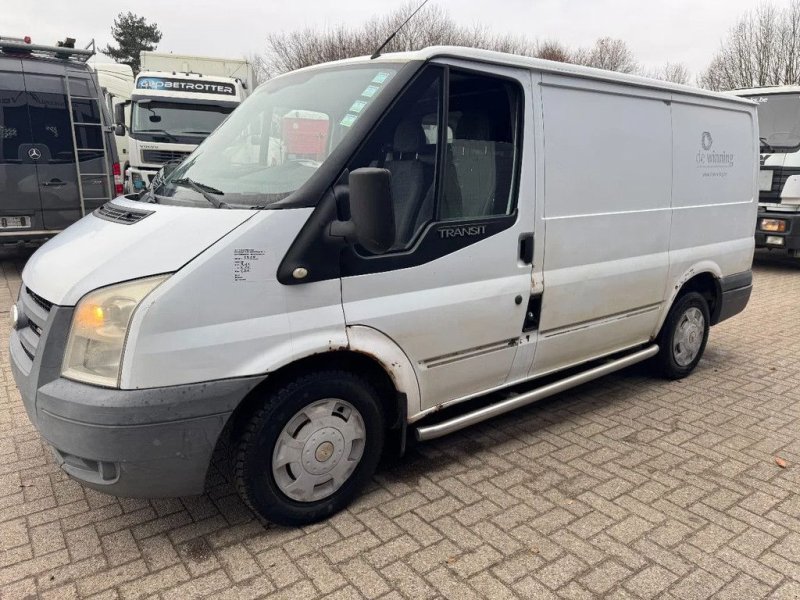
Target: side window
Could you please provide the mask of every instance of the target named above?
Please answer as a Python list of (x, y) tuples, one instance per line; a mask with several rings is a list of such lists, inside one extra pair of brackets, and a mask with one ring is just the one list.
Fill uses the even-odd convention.
[(423, 226), (431, 221), (435, 212), (435, 197), (438, 156), (438, 127), (441, 117), (441, 97), (445, 70), (438, 67), (429, 67), (410, 86), (385, 116), (378, 127), (366, 141), (348, 167), (350, 171), (364, 167), (378, 167), (388, 169), (392, 176), (391, 184), (396, 230), (395, 250), (402, 250), (409, 246)]
[(22, 74), (2, 72), (0, 76), (0, 164), (21, 163), (20, 145), (32, 143), (28, 110), (28, 97), (24, 89)]
[(34, 143), (45, 145), (49, 152), (49, 162), (68, 163), (74, 163), (73, 135), (71, 127), (67, 96), (65, 91), (63, 78), (41, 75), (26, 75), (26, 82), (29, 98), (29, 109), (33, 139)]
[(507, 80), (480, 74), (450, 70), (447, 126), (453, 135), (448, 134), (448, 151), (446, 155), (445, 176), (438, 216), (440, 220), (474, 218), (509, 214), (515, 209), (512, 194), (512, 182), (514, 173), (516, 125), (519, 108), (519, 89)]
[[(429, 66), (414, 82), (387, 114), (348, 166), (350, 171), (363, 167), (380, 167), (390, 171), (396, 230), (395, 252), (408, 249), (425, 226), (433, 221), (476, 219), (511, 214), (515, 207), (512, 182), (517, 158), (517, 122), (521, 103), (519, 88), (502, 78), (451, 69), (446, 73), (442, 67)], [(448, 97), (442, 99), (444, 78), (448, 78)], [(447, 124), (445, 134), (440, 133), (443, 122)], [(446, 109), (447, 121), (441, 117)]]

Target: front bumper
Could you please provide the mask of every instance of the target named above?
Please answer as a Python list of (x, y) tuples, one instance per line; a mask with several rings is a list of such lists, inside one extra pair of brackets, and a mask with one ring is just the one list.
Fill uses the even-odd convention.
[(160, 388), (125, 390), (103, 388), (60, 378), (60, 367), (73, 309), (49, 305), (46, 310), (30, 300), (35, 297), (24, 288), (17, 306), (40, 334), (37, 340), (27, 327), (12, 331), (10, 338), (11, 369), (29, 418), (53, 450), (59, 464), (67, 474), (88, 486), (113, 495), (135, 497), (167, 497), (202, 493), (208, 468), (219, 436), (233, 411), (245, 396), (263, 380), (264, 376), (240, 378)]
[[(800, 213), (781, 212), (773, 211), (759, 211), (755, 234), (755, 245), (759, 248), (765, 248), (786, 250), (790, 253), (795, 255), (800, 253)], [(782, 232), (771, 232), (760, 229), (761, 219), (774, 219), (781, 220), (786, 222), (786, 231)], [(768, 237), (772, 240), (779, 239), (781, 243), (767, 242)]]
[(119, 390), (100, 388), (60, 378), (40, 388), (34, 398), (24, 399), (29, 414), (35, 414), (34, 423), (42, 436), (52, 448), (59, 464), (66, 473), (90, 487), (118, 496), (141, 497), (168, 497), (203, 493), (208, 468), (219, 436), (232, 412), (244, 396), (260, 382), (261, 378), (234, 379), (164, 388), (137, 390)]

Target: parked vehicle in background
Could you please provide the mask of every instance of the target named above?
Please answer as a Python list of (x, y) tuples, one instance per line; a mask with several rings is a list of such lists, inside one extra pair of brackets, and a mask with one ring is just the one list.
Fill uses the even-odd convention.
[[(129, 122), (130, 114), (130, 101), (134, 86), (134, 77), (132, 69), (129, 65), (119, 63), (90, 61), (89, 64), (95, 71), (99, 85), (103, 93), (106, 105), (110, 115), (114, 114), (117, 106), (122, 104), (126, 122)], [(129, 167), (128, 152), (128, 143), (127, 136), (114, 136), (118, 156), (124, 172)]]
[(133, 192), (141, 191), (148, 187), (159, 170), (168, 162), (178, 162), (190, 154), (249, 93), (254, 80), (252, 66), (245, 60), (145, 52), (141, 52), (141, 72), (136, 76), (131, 102), (130, 116), (125, 115), (122, 106), (116, 107), (117, 134), (127, 139), (129, 165), (126, 171), (126, 190)]
[[(420, 440), (434, 439), (652, 357), (661, 375), (675, 379), (690, 375), (703, 355), (711, 326), (742, 311), (749, 300), (757, 202), (758, 147), (756, 106), (748, 100), (623, 74), (475, 49), (435, 46), (421, 51), (323, 64), (283, 75), (265, 83), (186, 160), (146, 194), (116, 199), (39, 250), (27, 263), (10, 341), (12, 370), (29, 415), (71, 476), (96, 489), (124, 496), (167, 496), (201, 493), (216, 444), (231, 448), (234, 481), (245, 502), (264, 518), (297, 525), (321, 519), (343, 508), (371, 478), (385, 444), (403, 450), (408, 429)], [(325, 141), (324, 156), (296, 140), (291, 120), (314, 114), (310, 138)], [(296, 144), (297, 154), (271, 151)]]
[(94, 73), (86, 62), (94, 53), (93, 49), (74, 48), (74, 40), (69, 39), (57, 46), (32, 44), (29, 38), (0, 37), (0, 243), (39, 242), (54, 235), (122, 192), (121, 173), (110, 129), (110, 118)]
[(761, 165), (759, 175), (759, 211), (755, 234), (756, 247), (783, 250), (791, 256), (800, 258), (800, 86), (776, 86), (770, 87), (736, 90), (732, 94), (752, 100), (757, 103), (760, 137)]

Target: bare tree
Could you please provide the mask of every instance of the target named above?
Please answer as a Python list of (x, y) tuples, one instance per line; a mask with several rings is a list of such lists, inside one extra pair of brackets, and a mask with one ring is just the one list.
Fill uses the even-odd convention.
[(633, 53), (623, 40), (609, 37), (598, 38), (593, 47), (580, 49), (574, 53), (572, 62), (597, 68), (627, 73), (633, 73), (639, 68)]
[[(558, 41), (550, 40), (537, 42), (525, 37), (494, 33), (484, 25), (465, 27), (457, 24), (446, 11), (430, 3), (410, 20), (387, 46), (383, 52), (410, 51), (433, 45), (450, 45), (480, 48), (564, 62), (571, 62), (624, 72), (633, 72), (638, 68), (633, 54), (623, 40), (600, 37), (592, 48), (574, 51)], [(271, 76), (318, 63), (371, 54), (417, 7), (410, 3), (387, 15), (374, 17), (359, 26), (340, 25), (324, 29), (305, 29), (268, 35), (266, 52), (263, 63), (265, 76)]]
[(662, 67), (648, 70), (644, 70), (640, 73), (644, 76), (680, 84), (688, 84), (690, 80), (690, 73), (684, 64), (667, 62)]
[(253, 71), (254, 81), (250, 83), (252, 89), (269, 79), (269, 68), (264, 56), (258, 53), (254, 53), (245, 57), (250, 63)]
[(573, 52), (566, 46), (562, 43), (556, 40), (546, 40), (536, 45), (535, 57), (558, 62), (564, 62), (566, 63), (573, 62)]
[(763, 3), (753, 10), (744, 14), (724, 39), (718, 52), (712, 59), (707, 69), (698, 79), (701, 86), (717, 90), (800, 83), (800, 0), (793, 0), (787, 7), (779, 8), (768, 2)]

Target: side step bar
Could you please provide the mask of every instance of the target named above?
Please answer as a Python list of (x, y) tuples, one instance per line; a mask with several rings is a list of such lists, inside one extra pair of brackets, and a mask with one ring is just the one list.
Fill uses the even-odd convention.
[(658, 345), (652, 345), (634, 353), (598, 366), (584, 372), (576, 374), (533, 390), (526, 392), (439, 423), (417, 427), (415, 431), (416, 438), (420, 441), (432, 440), (449, 434), (483, 421), (508, 412), (567, 390), (645, 360), (654, 356), (658, 353), (659, 349)]

